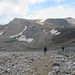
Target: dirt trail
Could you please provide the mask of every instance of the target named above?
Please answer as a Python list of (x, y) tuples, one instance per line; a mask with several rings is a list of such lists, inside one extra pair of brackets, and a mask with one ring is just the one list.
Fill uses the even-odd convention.
[(31, 75), (48, 75), (48, 73), (52, 63), (51, 62), (50, 53), (45, 54), (47, 55), (43, 55), (43, 57), (38, 59), (37, 60), (33, 62), (33, 74)]

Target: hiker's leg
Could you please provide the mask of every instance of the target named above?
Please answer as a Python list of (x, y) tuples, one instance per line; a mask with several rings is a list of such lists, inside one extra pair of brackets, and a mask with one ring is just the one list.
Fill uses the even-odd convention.
[(46, 55), (46, 52), (44, 52), (44, 55)]

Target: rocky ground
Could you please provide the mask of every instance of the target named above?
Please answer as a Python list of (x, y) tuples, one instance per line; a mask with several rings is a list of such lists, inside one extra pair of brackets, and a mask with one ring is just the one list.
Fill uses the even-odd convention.
[[(37, 52), (38, 51), (33, 52), (30, 51), (26, 52), (0, 52), (0, 75), (71, 75), (71, 74), (69, 70), (71, 69), (72, 69), (72, 65), (73, 65), (75, 64), (74, 61), (74, 55), (72, 59), (72, 57), (71, 56), (67, 57), (64, 55), (59, 55), (58, 52), (54, 51), (48, 51), (46, 55), (44, 55), (43, 51)], [(70, 69), (67, 71), (67, 68)], [(73, 67), (75, 68), (74, 65)], [(73, 70), (74, 71), (75, 73), (75, 70)]]
[(49, 54), (48, 56), (44, 56), (44, 53), (42, 52), (0, 52), (0, 75), (46, 75), (48, 71), (50, 62), (49, 61)]

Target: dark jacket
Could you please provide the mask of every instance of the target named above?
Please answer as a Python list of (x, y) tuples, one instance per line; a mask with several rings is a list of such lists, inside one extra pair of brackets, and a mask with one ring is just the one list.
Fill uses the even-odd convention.
[(44, 50), (45, 53), (47, 51), (47, 47), (45, 47)]

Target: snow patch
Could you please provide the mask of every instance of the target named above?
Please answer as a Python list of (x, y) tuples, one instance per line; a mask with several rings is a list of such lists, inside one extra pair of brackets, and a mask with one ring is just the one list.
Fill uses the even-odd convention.
[(10, 38), (12, 38), (22, 35), (23, 33), (27, 28), (27, 26), (24, 26), (26, 27), (22, 30), (23, 31), (15, 35), (10, 36)]
[(4, 33), (2, 32), (0, 34), (1, 35)]
[(58, 35), (62, 32), (58, 32), (54, 35)]
[(59, 35), (61, 32), (56, 31), (58, 30), (53, 29), (50, 31), (52, 35)]
[(57, 30), (53, 29), (49, 32), (51, 32), (51, 34), (53, 34), (57, 33)]
[(27, 26), (25, 26), (26, 27), (22, 30), (22, 34), (27, 28)]
[(29, 38), (27, 39), (25, 35), (23, 35), (19, 38), (15, 38), (19, 41), (25, 41), (29, 43), (33, 41), (33, 38)]
[(9, 37), (12, 38), (22, 35), (22, 32), (19, 33), (15, 35), (11, 36)]

